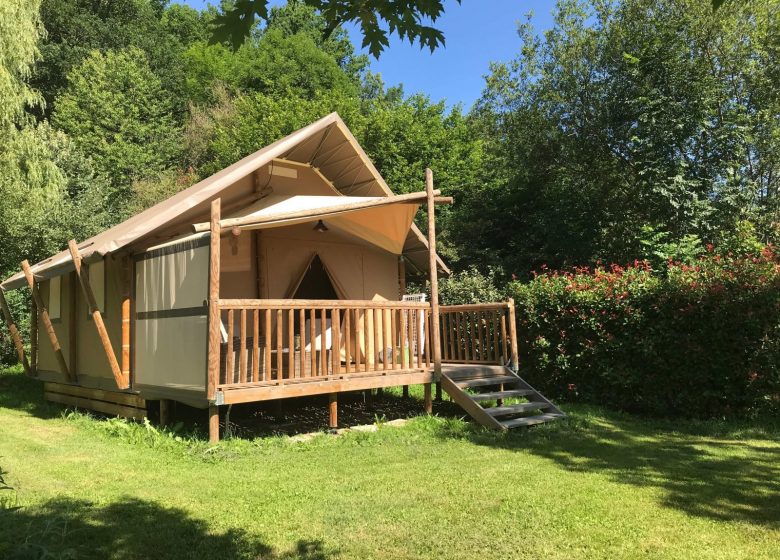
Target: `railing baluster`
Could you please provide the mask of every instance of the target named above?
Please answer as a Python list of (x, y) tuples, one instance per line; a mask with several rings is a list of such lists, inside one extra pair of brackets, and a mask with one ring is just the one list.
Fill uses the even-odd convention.
[(263, 381), (271, 381), (271, 346), (273, 342), (272, 335), (272, 322), (271, 311), (270, 307), (265, 309), (264, 324), (264, 352), (263, 375)]
[(456, 323), (456, 338), (457, 342), (456, 347), (456, 358), (459, 362), (464, 359), (465, 355), (462, 343), (463, 338), (462, 334), (461, 313), (456, 311), (454, 314)]
[(294, 311), (291, 307), (288, 311), (287, 342), (288, 350), (287, 354), (288, 358), (288, 372), (287, 379), (293, 379), (296, 377), (295, 372), (294, 330)]
[(424, 313), (424, 310), (420, 309), (414, 312), (414, 316), (416, 336), (416, 344), (417, 366), (418, 368), (422, 369), (423, 365), (422, 348), (423, 332), (423, 326), (421, 325), (422, 313)]
[(364, 364), (363, 371), (365, 372), (369, 371), (370, 342), (369, 335), (370, 337), (369, 326), (369, 314), (368, 310), (363, 309), (363, 330), (364, 354)]
[(390, 367), (390, 363), (391, 353), (390, 349), (392, 345), (390, 329), (391, 318), (389, 309), (381, 309), (382, 323), (382, 339), (383, 343), (382, 352), (382, 360), (383, 364), (382, 367), (383, 371), (387, 371)]
[(450, 337), (449, 328), (449, 313), (441, 313), (441, 321), (442, 343), (442, 360), (446, 361), (450, 358), (449, 351), (449, 341)]
[(309, 375), (313, 377), (317, 375), (317, 360), (316, 337), (316, 311), (312, 308), (309, 314), (309, 348), (311, 365)]
[(508, 346), (507, 337), (508, 335), (506, 325), (506, 313), (502, 309), (501, 314), (501, 327), (502, 349), (502, 361), (505, 365), (509, 360), (508, 353)]
[(226, 383), (230, 384), (235, 382), (234, 377), (234, 344), (233, 340), (234, 336), (234, 312), (231, 308), (228, 312), (227, 343), (226, 364), (225, 368), (226, 374)]
[(240, 327), (239, 340), (240, 344), (239, 357), (239, 383), (246, 383), (247, 379), (247, 350), (246, 346), (247, 332), (246, 334), (247, 325), (246, 309), (241, 309), (240, 318)]
[[(380, 355), (383, 351), (380, 347), (380, 331), (381, 329), (380, 312), (379, 308), (374, 308), (372, 312), (373, 318), (373, 329), (374, 351), (373, 355), (374, 357), (374, 364), (373, 371), (380, 370), (378, 360), (380, 359)], [(384, 340), (382, 340), (382, 344), (384, 344)]]
[(425, 355), (426, 367), (430, 368), (431, 364), (431, 357), (432, 353), (431, 350), (430, 327), (430, 319), (432, 311), (430, 308), (424, 309), (424, 318), (425, 340)]
[(260, 336), (259, 325), (259, 317), (260, 309), (253, 309), (253, 321), (252, 364), (252, 377), (251, 375), (252, 382), (257, 382), (259, 379), (259, 340)]
[(276, 332), (276, 360), (277, 374), (276, 379), (281, 383), (283, 379), (283, 313), (281, 308), (277, 309)]
[(304, 308), (300, 308), (298, 317), (299, 323), (298, 333), (299, 339), (299, 366), (298, 377), (304, 378), (307, 365), (305, 347), (305, 341), (306, 337), (305, 328), (305, 318), (306, 314)]
[(323, 307), (320, 314), (320, 340), (321, 354), (320, 358), (321, 370), (321, 375), (324, 377), (328, 375), (327, 343), (326, 331), (327, 325), (326, 315), (327, 311)]
[(344, 331), (346, 336), (344, 340), (345, 352), (345, 371), (347, 374), (351, 373), (351, 319), (352, 309), (345, 309), (344, 313), (345, 315), (344, 322), (345, 320)]
[(407, 336), (407, 330), (406, 315), (404, 310), (399, 310), (399, 347), (401, 355), (401, 369), (408, 369), (408, 359)]
[(332, 360), (333, 362), (332, 367), (334, 375), (339, 375), (341, 372), (341, 358), (340, 354), (341, 350), (340, 329), (340, 311), (337, 307), (331, 310), (332, 324)]
[(408, 343), (409, 350), (408, 355), (408, 367), (413, 369), (415, 361), (414, 357), (415, 345), (414, 314), (412, 310), (405, 310), (406, 320), (407, 321)]
[(396, 362), (400, 362), (400, 359), (397, 359), (396, 351), (397, 345), (397, 314), (396, 309), (391, 309), (391, 345), (390, 343), (391, 351), (391, 368), (395, 370), (397, 366)]
[(362, 339), (360, 327), (361, 323), (360, 318), (360, 309), (354, 309), (354, 322), (353, 329), (355, 348), (354, 354), (355, 356), (355, 366), (354, 370), (356, 373), (360, 371), (361, 367), (361, 353), (365, 359), (364, 351), (361, 349)]

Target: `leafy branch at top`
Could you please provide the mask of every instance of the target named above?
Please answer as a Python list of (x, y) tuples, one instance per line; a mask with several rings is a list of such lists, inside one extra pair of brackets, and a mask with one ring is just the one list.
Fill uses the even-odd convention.
[[(442, 31), (424, 23), (428, 20), (435, 22), (444, 13), (443, 0), (301, 0), (307, 5), (319, 11), (326, 24), (326, 35), (330, 34), (339, 26), (345, 23), (354, 22), (359, 26), (363, 37), (362, 47), (366, 47), (375, 58), (389, 45), (389, 35), (395, 33), (403, 40), (408, 40), (410, 44), (419, 43), (421, 48), (427, 47), (432, 51), (446, 43)], [(245, 41), (257, 19), (268, 20), (268, 0), (236, 0), (233, 6), (215, 17), (212, 29), (211, 43), (229, 42), (235, 50)]]

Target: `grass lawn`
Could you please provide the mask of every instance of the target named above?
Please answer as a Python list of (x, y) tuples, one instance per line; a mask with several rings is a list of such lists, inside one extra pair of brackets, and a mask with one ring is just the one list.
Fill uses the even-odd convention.
[[(0, 375), (0, 462), (22, 508), (12, 512), (0, 510), (0, 558), (209, 558), (323, 559), (328, 558), (530, 558), (679, 558), (780, 558), (780, 428), (766, 424), (652, 421), (581, 406), (566, 406), (570, 418), (553, 424), (504, 434), (485, 431), (457, 418), (417, 417), (403, 427), (380, 426), (378, 432), (318, 436), (304, 443), (285, 437), (227, 440), (212, 448), (200, 438), (164, 433), (139, 425), (69, 413), (42, 401), (40, 384), (8, 370)], [(3, 491), (6, 503), (13, 492)]]

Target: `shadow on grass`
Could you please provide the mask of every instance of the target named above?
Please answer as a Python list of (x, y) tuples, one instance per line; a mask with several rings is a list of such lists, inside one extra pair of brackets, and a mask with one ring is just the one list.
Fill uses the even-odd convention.
[[(464, 436), (477, 444), (534, 454), (551, 460), (567, 470), (605, 474), (618, 482), (662, 491), (661, 502), (664, 506), (683, 511), (690, 515), (725, 521), (741, 521), (775, 528), (780, 526), (780, 449), (773, 426), (769, 437), (760, 428), (750, 429), (747, 424), (730, 426), (721, 424), (656, 422), (635, 417), (581, 407), (572, 416), (554, 423), (528, 429), (497, 433), (475, 428), (467, 429)], [(440, 433), (441, 437), (452, 437), (457, 434)], [(735, 438), (756, 438), (752, 441), (741, 441)]]
[(0, 408), (16, 409), (25, 411), (40, 418), (52, 418), (60, 415), (63, 407), (45, 401), (43, 397), (43, 383), (39, 380), (27, 376), (20, 372), (4, 372), (0, 371), (0, 404)]
[(240, 529), (231, 529), (223, 533), (213, 533), (203, 520), (194, 519), (181, 509), (164, 507), (151, 502), (129, 498), (102, 507), (84, 501), (58, 497), (38, 507), (10, 512), (0, 510), (0, 557), (11, 559), (97, 559), (112, 558), (122, 560), (194, 558), (273, 560), (325, 560), (330, 554), (325, 551), (321, 541), (299, 541), (292, 550), (279, 552)]

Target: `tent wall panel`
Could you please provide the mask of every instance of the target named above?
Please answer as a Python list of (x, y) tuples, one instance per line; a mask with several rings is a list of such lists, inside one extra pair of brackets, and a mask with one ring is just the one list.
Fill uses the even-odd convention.
[(164, 397), (190, 402), (196, 398), (196, 405), (205, 403), (205, 381), (207, 350), (207, 301), (209, 257), (208, 235), (198, 235), (186, 240), (154, 248), (136, 257), (135, 268), (136, 311), (135, 328), (135, 385), (147, 398)]

